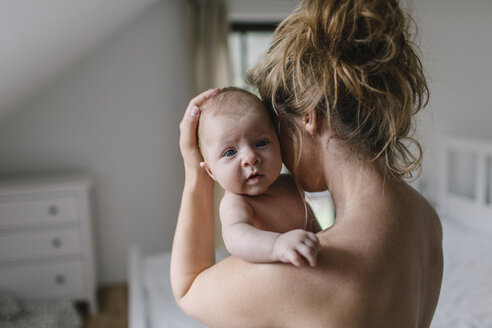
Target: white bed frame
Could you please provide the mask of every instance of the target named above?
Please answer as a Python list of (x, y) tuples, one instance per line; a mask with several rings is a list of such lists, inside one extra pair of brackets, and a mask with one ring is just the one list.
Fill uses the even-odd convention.
[(144, 265), (141, 252), (137, 244), (130, 247), (128, 254), (128, 264), (129, 296), (128, 300), (129, 304), (129, 328), (146, 328), (150, 327), (147, 320), (145, 289), (143, 283), (143, 271)]
[[(482, 234), (485, 233), (492, 236), (492, 205), (487, 197), (492, 198), (492, 188), (490, 180), (492, 161), (492, 140), (444, 136), (440, 138), (439, 161), (440, 166), (439, 179), (438, 200), (439, 212), (442, 218), (459, 219), (463, 225)], [(458, 154), (468, 156), (475, 159), (473, 167), (475, 171), (473, 184), (474, 188), (473, 197), (467, 197), (459, 194), (451, 190), (450, 186), (451, 166), (450, 160), (451, 154)]]
[(439, 169), (438, 208), (443, 228), (444, 273), (439, 302), (431, 327), (438, 328), (492, 327), (492, 203), (492, 140), (443, 136), (440, 140), (439, 147)]
[[(492, 168), (492, 140), (481, 140), (468, 138), (442, 137), (440, 143), (440, 160), (438, 201), (439, 213), (442, 220), (455, 220), (479, 238), (485, 238), (489, 240), (492, 238), (492, 204), (490, 204), (492, 196), (487, 194), (492, 192), (491, 180)], [(128, 265), (129, 279), (129, 328), (151, 328), (148, 316), (148, 299), (145, 284), (145, 265), (147, 257), (143, 257), (138, 247), (134, 246), (129, 249)], [(475, 186), (474, 197), (465, 197), (450, 190), (450, 165), (449, 161), (453, 153), (469, 155), (476, 159), (474, 166), (475, 171), (473, 185)]]

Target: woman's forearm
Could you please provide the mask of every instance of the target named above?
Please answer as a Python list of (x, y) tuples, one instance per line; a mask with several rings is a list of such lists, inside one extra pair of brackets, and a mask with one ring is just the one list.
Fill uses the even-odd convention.
[(199, 173), (192, 177), (188, 176), (183, 191), (180, 210), (173, 243), (172, 251), (170, 272), (172, 289), (175, 296), (178, 301), (185, 296), (198, 274), (211, 266), (215, 264), (214, 236), (213, 182), (210, 178)]

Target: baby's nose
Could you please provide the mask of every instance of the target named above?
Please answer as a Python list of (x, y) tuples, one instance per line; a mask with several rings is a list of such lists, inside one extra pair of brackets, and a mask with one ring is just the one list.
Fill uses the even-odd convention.
[(248, 167), (253, 165), (257, 165), (260, 161), (260, 158), (256, 152), (251, 149), (249, 149), (245, 151), (243, 159), (243, 165), (244, 167)]

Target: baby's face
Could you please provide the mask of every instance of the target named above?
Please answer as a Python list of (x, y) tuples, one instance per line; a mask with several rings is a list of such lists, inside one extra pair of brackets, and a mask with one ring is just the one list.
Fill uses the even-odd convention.
[(205, 161), (202, 165), (214, 180), (218, 182), (225, 190), (233, 193), (254, 196), (265, 192), (280, 174), (282, 162), (278, 138), (270, 119), (265, 109), (261, 107), (247, 112), (233, 113), (220, 113), (206, 118), (204, 131), (201, 137), (202, 152)]

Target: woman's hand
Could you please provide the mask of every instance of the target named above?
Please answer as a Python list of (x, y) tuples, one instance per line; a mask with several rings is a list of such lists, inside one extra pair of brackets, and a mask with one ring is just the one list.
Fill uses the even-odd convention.
[(208, 99), (217, 93), (220, 89), (209, 89), (195, 97), (190, 101), (180, 124), (180, 147), (182, 156), (184, 161), (185, 171), (186, 175), (205, 173), (199, 164), (203, 160), (198, 147), (197, 138), (197, 129), (200, 113), (199, 107)]
[(173, 243), (171, 262), (171, 283), (175, 297), (179, 302), (187, 294), (196, 278), (200, 273), (215, 264), (214, 237), (214, 197), (213, 192), (214, 182), (202, 168), (198, 165), (202, 159), (197, 142), (197, 128), (200, 114), (199, 106), (216, 93), (219, 89), (211, 89), (200, 94), (190, 101), (180, 125), (180, 147), (184, 162), (185, 170), (185, 180), (176, 230)]

